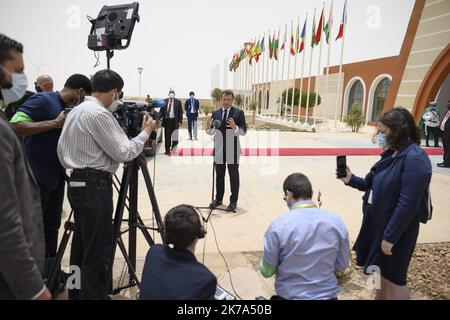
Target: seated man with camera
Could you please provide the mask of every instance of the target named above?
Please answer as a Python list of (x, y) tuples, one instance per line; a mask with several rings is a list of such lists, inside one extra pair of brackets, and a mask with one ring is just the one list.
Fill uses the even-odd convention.
[(217, 283), (217, 279), (204, 265), (197, 261), (195, 254), (195, 249), (198, 239), (204, 238), (206, 233), (199, 216), (194, 207), (187, 205), (180, 205), (171, 209), (165, 216), (164, 223), (166, 234), (167, 245), (153, 245), (150, 249), (147, 254), (142, 276), (140, 298), (142, 300), (210, 300), (214, 299)]
[(120, 75), (111, 70), (100, 70), (92, 78), (92, 96), (86, 97), (84, 102), (73, 109), (67, 116), (58, 145), (58, 157), (65, 168), (73, 170), (69, 180), (68, 197), (74, 212), (75, 227), (71, 250), (70, 264), (79, 266), (81, 270), (81, 289), (69, 290), (69, 299), (107, 299), (108, 279), (107, 272), (111, 259), (113, 235), (112, 224), (113, 205), (112, 184), (112, 176), (116, 171), (120, 163), (131, 161), (142, 153), (144, 145), (155, 126), (155, 121), (145, 115), (142, 124), (142, 131), (134, 139), (129, 140), (112, 113), (117, 106), (119, 97), (124, 84)]
[(275, 287), (276, 295), (270, 299), (274, 300), (336, 300), (340, 290), (335, 271), (343, 272), (347, 267), (349, 259), (349, 246), (348, 233), (342, 219), (334, 213), (317, 208), (311, 199), (313, 193), (311, 184), (308, 178), (300, 173), (295, 173), (288, 176), (283, 183), (284, 200), (290, 210), (272, 222), (264, 237), (264, 249), (263, 258), (260, 263), (260, 269), (263, 276), (267, 278), (276, 274)]

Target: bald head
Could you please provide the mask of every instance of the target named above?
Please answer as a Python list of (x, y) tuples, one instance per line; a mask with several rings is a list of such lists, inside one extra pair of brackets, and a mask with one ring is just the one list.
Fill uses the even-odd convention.
[(39, 91), (38, 89), (40, 88), (40, 91), (46, 92), (50, 92), (53, 91), (53, 79), (48, 75), (41, 75), (36, 79), (35, 86), (36, 91), (40, 92)]

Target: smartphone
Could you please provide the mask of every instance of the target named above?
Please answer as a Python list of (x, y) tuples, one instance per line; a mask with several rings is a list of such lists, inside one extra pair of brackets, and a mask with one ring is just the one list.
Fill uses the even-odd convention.
[(340, 155), (342, 156), (337, 156), (336, 161), (337, 159), (337, 167), (338, 177), (341, 178), (348, 176), (347, 175), (347, 171), (346, 156), (344, 155)]

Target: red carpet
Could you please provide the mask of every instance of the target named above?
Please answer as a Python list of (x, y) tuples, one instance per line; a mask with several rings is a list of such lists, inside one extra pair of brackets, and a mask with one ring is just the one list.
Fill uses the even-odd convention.
[[(382, 149), (372, 148), (242, 148), (242, 156), (335, 156), (339, 155), (358, 156), (375, 156), (380, 155)], [(178, 156), (212, 156), (212, 148), (179, 148), (179, 152)], [(429, 156), (434, 156), (443, 155), (443, 150), (435, 148), (423, 148)]]

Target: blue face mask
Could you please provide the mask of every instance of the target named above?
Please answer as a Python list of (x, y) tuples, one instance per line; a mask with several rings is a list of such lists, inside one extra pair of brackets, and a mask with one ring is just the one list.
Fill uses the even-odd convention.
[(379, 145), (383, 150), (387, 150), (391, 148), (391, 147), (387, 140), (387, 135), (384, 133), (378, 133), (375, 138)]
[(28, 84), (27, 76), (23, 73), (19, 74), (20, 73), (11, 73), (4, 68), (0, 66), (4, 72), (11, 74), (12, 84), (11, 88), (0, 88), (3, 98), (6, 104), (12, 103), (17, 101), (21, 99), (25, 95)]

